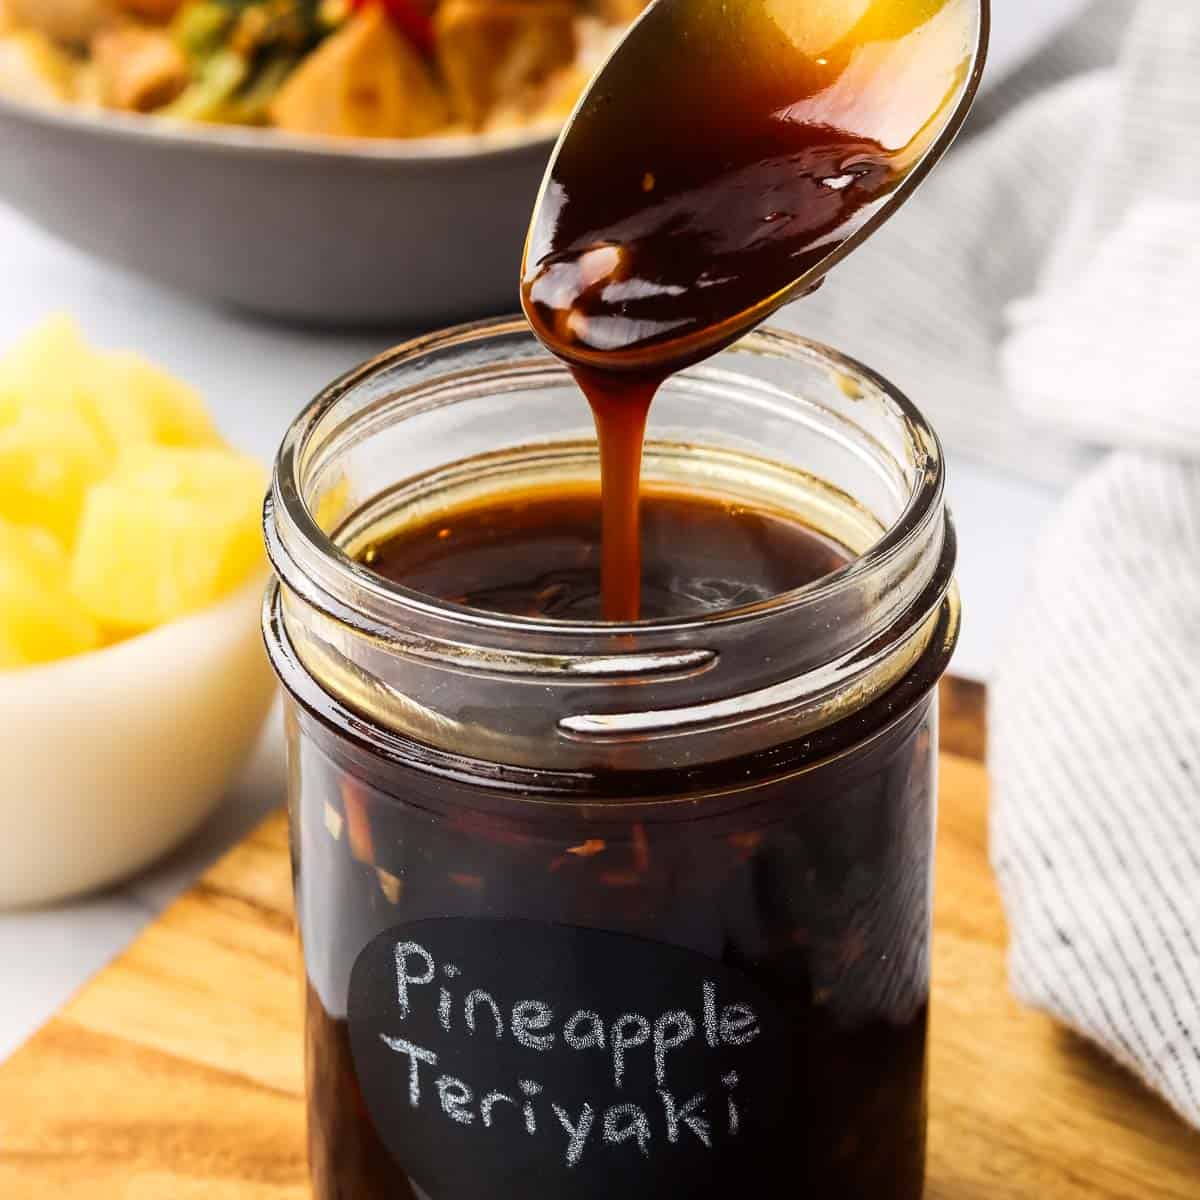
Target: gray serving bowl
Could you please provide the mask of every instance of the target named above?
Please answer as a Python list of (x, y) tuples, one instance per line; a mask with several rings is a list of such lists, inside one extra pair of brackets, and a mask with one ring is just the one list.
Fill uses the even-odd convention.
[(432, 326), (516, 308), (521, 248), (540, 181), (554, 138), (542, 133), (379, 142), (296, 137), (269, 130), (183, 125), (153, 118), (27, 105), (0, 98), (0, 198), (55, 235), (100, 258), (187, 292), (275, 318), (325, 326)]

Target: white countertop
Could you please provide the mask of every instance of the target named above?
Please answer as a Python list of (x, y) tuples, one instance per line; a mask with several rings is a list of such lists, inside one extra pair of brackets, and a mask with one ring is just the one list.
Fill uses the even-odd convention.
[[(0, 207), (0, 262), (4, 267), (4, 285), (0, 292), (0, 348), (46, 314), (66, 308), (79, 316), (90, 338), (105, 346), (138, 348), (200, 388), (210, 401), (227, 436), (239, 446), (268, 460), (291, 416), (323, 383), (398, 338), (333, 335), (284, 329), (212, 309), (108, 269), (56, 243)], [(283, 800), (282, 748), (277, 721), (273, 721), (246, 775), (217, 816), (178, 854), (129, 884), (94, 898), (37, 912), (0, 915), (0, 1061), (8, 1055), (97, 970), (122, 949), (210, 861)], [(1057, 491), (957, 458), (950, 444), (951, 499), (960, 532), (960, 581), (965, 607), (964, 630), (953, 670), (985, 681), (1002, 648), (1006, 619), (1021, 588), (1033, 538), (1058, 499)], [(1083, 0), (998, 0), (992, 72), (1006, 68), (1080, 5)]]

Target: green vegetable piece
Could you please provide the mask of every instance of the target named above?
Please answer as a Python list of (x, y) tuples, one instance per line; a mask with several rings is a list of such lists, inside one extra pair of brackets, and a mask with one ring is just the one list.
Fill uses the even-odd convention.
[(249, 74), (249, 63), (233, 51), (222, 50), (209, 58), (201, 67), (199, 74), (177, 99), (159, 111), (162, 115), (191, 121), (232, 122), (231, 110), (236, 93), (246, 81)]

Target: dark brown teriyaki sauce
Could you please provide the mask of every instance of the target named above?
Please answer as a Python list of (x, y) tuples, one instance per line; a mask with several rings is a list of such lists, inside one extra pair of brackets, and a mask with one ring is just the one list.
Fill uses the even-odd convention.
[(674, 372), (714, 353), (780, 304), (796, 283), (868, 223), (931, 146), (969, 65), (963, 7), (950, 0), (869, 0), (813, 6), (777, 0), (666, 0), (647, 11), (636, 33), (620, 46), (586, 97), (550, 168), (525, 250), (522, 305), (533, 330), (549, 349), (570, 364), (593, 412), (599, 439), (605, 494), (605, 616), (618, 622), (638, 619), (638, 480), (645, 423), (655, 392)]
[[(489, 612), (508, 615), (595, 622), (605, 617), (602, 577), (604, 554), (609, 548), (598, 488), (583, 483), (508, 492), (439, 513), (434, 520), (408, 527), (368, 547), (362, 556), (375, 572), (424, 595)], [(639, 595), (630, 599), (647, 619), (684, 618), (754, 604), (822, 578), (845, 565), (851, 556), (844, 548), (788, 514), (697, 493), (651, 487), (641, 497)]]
[[(619, 797), (604, 797), (605, 772), (580, 785), (601, 794), (559, 798), (555, 809), (524, 805), (524, 784), (500, 804), (492, 784), (371, 753), (310, 710), (295, 711), (293, 817), (297, 906), (308, 976), (307, 1045), (310, 1156), (317, 1200), (421, 1200), (426, 1195), (384, 1143), (360, 1084), (345, 1009), (350, 974), (365, 946), (387, 930), (430, 919), (498, 919), (604, 931), (703, 954), (771, 991), (794, 1036), (779, 1072), (793, 1082), (788, 1135), (752, 1164), (688, 1144), (706, 1170), (705, 1200), (747, 1189), (771, 1195), (781, 1181), (815, 1200), (865, 1196), (920, 1200), (924, 1169), (925, 1065), (935, 708), (919, 679), (912, 697), (890, 696), (856, 718), (865, 729), (882, 730), (861, 749), (848, 729), (850, 754), (830, 753), (798, 775), (783, 769), (774, 751), (690, 773), (665, 772), (624, 782), (636, 797), (709, 789), (688, 806), (638, 804), (633, 816)], [(494, 613), (592, 621), (601, 614), (601, 502), (596, 485), (579, 484), (501, 493), (397, 529), (361, 551), (360, 558), (388, 580), (440, 599)], [(653, 486), (643, 496), (641, 606), (647, 617), (680, 617), (725, 609), (816, 580), (847, 561), (849, 552), (785, 513)], [(546, 1101), (530, 1141), (551, 1175), (561, 1167), (561, 1131)], [(633, 1150), (602, 1169), (629, 1172), (633, 1195), (645, 1161)], [(523, 1127), (511, 1124), (470, 1134), (508, 1147)], [(648, 1105), (657, 1152), (668, 1130)]]
[[(363, 948), (386, 931), (428, 919), (499, 919), (604, 931), (700, 953), (768, 989), (789, 1025), (793, 1043), (777, 1070), (793, 1084), (786, 1135), (753, 1161), (708, 1150), (695, 1140), (678, 1145), (708, 1172), (705, 1187), (683, 1193), (698, 1200), (784, 1193), (820, 1200), (919, 1200), (923, 1193), (926, 1086), (926, 1036), (936, 716), (931, 696), (889, 697), (887, 704), (910, 705), (902, 718), (875, 708), (861, 716), (864, 727), (884, 732), (793, 777), (773, 777), (770, 756), (727, 765), (746, 802), (723, 812), (719, 794), (695, 797), (684, 814), (662, 811), (626, 816), (623, 805), (581, 795), (595, 816), (548, 815), (514, 791), (509, 812), (497, 811), (496, 789), (364, 751), (303, 709), (293, 810), (297, 908), (309, 981), (306, 1030), (310, 1152), (316, 1200), (403, 1200), (426, 1195), (387, 1147), (360, 1085), (345, 1009), (351, 970)], [(462, 1137), (460, 1154), (506, 1147), (516, 1153), (542, 1155), (549, 1194), (584, 1195), (559, 1177), (565, 1137), (548, 1104), (537, 1109), (537, 1135), (526, 1136), (518, 1114), (488, 1130), (476, 1119)], [(646, 1161), (633, 1146), (624, 1156), (592, 1140), (584, 1166), (635, 1196)], [(667, 1128), (651, 1097), (643, 1102), (651, 1124), (653, 1164), (667, 1148)], [(700, 783), (658, 777), (640, 785), (654, 795)], [(504, 1006), (526, 997), (486, 979)], [(470, 1078), (474, 1087), (515, 1087), (515, 1080)], [(397, 1089), (406, 1084), (405, 1062), (395, 1058)], [(517, 1196), (498, 1179), (492, 1200)], [(716, 1096), (705, 1115), (723, 1121)]]
[[(797, 773), (776, 750), (686, 771), (591, 772), (549, 806), (525, 803), (539, 771), (513, 784), (474, 775), (467, 759), (452, 775), (370, 749), (317, 711), (298, 707), (292, 713), (294, 870), (309, 989), (306, 1026), (310, 1156), (317, 1200), (423, 1200), (426, 1194), (386, 1145), (359, 1078), (346, 1008), (352, 969), (367, 945), (386, 932), (431, 919), (498, 920), (602, 931), (700, 954), (769, 990), (790, 1032), (790, 1049), (777, 1068), (791, 1086), (788, 1135), (751, 1160), (680, 1142), (689, 1169), (704, 1169), (703, 1200), (749, 1191), (773, 1195), (780, 1183), (817, 1200), (864, 1196), (920, 1200), (924, 1174), (925, 1066), (935, 721), (928, 680), (912, 679), (912, 694), (888, 695), (850, 721), (843, 735)], [(602, 614), (601, 502), (597, 487), (580, 483), (496, 494), (394, 530), (360, 551), (360, 560), (391, 581), (436, 598), (493, 613), (591, 621)], [(787, 514), (690, 492), (651, 487), (643, 495), (641, 607), (647, 617), (684, 617), (750, 603), (820, 578), (848, 561), (849, 552)], [(477, 1117), (463, 1147), (538, 1155), (552, 1194), (583, 1195), (562, 1166), (562, 1134), (546, 1100), (534, 1136), (518, 1120), (485, 1130)], [(624, 1156), (595, 1144), (587, 1176), (637, 1195), (646, 1167), (636, 1148)], [(656, 1155), (671, 1152), (661, 1111), (645, 1100)], [(630, 799), (690, 794), (685, 806)], [(497, 1184), (496, 1200), (515, 1194)]]

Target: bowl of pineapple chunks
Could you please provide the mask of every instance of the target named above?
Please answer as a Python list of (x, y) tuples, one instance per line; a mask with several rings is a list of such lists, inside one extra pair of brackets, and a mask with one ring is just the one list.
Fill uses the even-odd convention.
[(179, 843), (212, 813), (243, 766), (263, 726), (275, 690), (259, 634), (259, 608), (267, 570), (260, 532), (266, 470), (224, 444), (197, 394), (137, 355), (92, 349), (70, 319), (53, 317), (0, 357), (0, 756), (6, 765), (0, 781), (0, 908), (40, 903), (98, 888), (135, 872)]
[(189, 293), (279, 319), (330, 326), (380, 326), (413, 331), (514, 309), (524, 232), (555, 137), (591, 76), (649, 0), (0, 0), (0, 197), (51, 232), (91, 253)]

